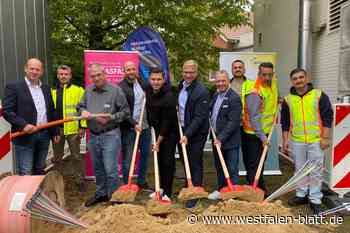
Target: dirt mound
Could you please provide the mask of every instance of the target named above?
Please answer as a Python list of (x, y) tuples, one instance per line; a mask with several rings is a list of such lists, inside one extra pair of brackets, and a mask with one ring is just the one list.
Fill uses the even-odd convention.
[[(90, 226), (87, 230), (77, 229), (67, 229), (60, 232), (65, 233), (101, 233), (130, 232), (161, 233), (170, 232), (175, 233), (179, 232), (224, 233), (228, 233), (232, 231), (246, 233), (305, 233), (319, 232), (308, 226), (301, 224), (237, 224), (218, 222), (217, 217), (214, 224), (204, 224), (204, 218), (212, 216), (230, 216), (233, 222), (236, 216), (291, 216), (293, 215), (288, 208), (283, 207), (280, 202), (263, 204), (257, 203), (252, 203), (230, 200), (225, 202), (220, 203), (211, 206), (198, 215), (191, 215), (191, 213), (181, 208), (175, 208), (172, 213), (165, 218), (155, 217), (148, 214), (143, 206), (126, 204), (110, 206), (106, 206), (100, 205), (87, 211), (82, 215), (81, 219)], [(188, 218), (194, 216), (196, 220), (196, 224), (190, 224)]]

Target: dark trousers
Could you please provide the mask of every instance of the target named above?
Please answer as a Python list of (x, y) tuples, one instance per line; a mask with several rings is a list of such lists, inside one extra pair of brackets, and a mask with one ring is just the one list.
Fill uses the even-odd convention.
[[(189, 142), (186, 147), (188, 158), (190, 170), (192, 178), (192, 182), (194, 186), (202, 186), (203, 182), (203, 151), (206, 141), (206, 136), (205, 138), (193, 142)], [(182, 161), (183, 161), (182, 147), (179, 144), (179, 149)]]
[(168, 137), (164, 138), (160, 145), (158, 156), (158, 164), (160, 176), (160, 187), (164, 190), (164, 194), (168, 196), (169, 197), (171, 197), (172, 191), (172, 187), (174, 178), (175, 168), (175, 154), (177, 141), (177, 137), (174, 135), (169, 135)]
[[(238, 184), (239, 180), (239, 153), (240, 145), (236, 145), (231, 148), (225, 149), (221, 149), (224, 158), (225, 164), (229, 173), (231, 181), (234, 185)], [(218, 184), (218, 190), (219, 190), (224, 187), (227, 186), (227, 182), (225, 178), (222, 166), (215, 146), (213, 144), (213, 149), (215, 166), (217, 174)]]
[[(194, 186), (203, 186), (203, 151), (207, 138), (206, 136), (202, 138), (202, 139), (191, 142), (191, 141), (187, 144), (186, 148), (189, 162), (190, 170), (192, 178), (192, 182)], [(195, 199), (186, 202), (186, 208), (191, 208), (195, 206), (198, 200), (199, 199)], [(180, 144), (178, 148), (179, 148), (180, 153), (182, 161), (183, 159), (182, 148)]]
[[(243, 161), (247, 172), (246, 179), (248, 184), (251, 185), (253, 184), (257, 169), (259, 164), (263, 149), (262, 141), (255, 135), (249, 134), (242, 132), (242, 147)], [(263, 174), (261, 174), (258, 184), (258, 187), (266, 192), (265, 182), (264, 181)], [(262, 172), (264, 171), (264, 167), (263, 165)]]

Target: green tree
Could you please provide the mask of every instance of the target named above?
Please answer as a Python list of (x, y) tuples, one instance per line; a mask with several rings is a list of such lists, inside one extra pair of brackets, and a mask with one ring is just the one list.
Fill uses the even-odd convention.
[(180, 78), (181, 65), (185, 59), (196, 59), (200, 65), (200, 72), (203, 76), (207, 76), (209, 70), (217, 68), (218, 64), (218, 50), (212, 46), (212, 42), (220, 27), (227, 25), (232, 27), (249, 23), (244, 8), (249, 4), (247, 0), (215, 0), (211, 1), (199, 0), (170, 0), (166, 1), (154, 0), (49, 0), (49, 10), (53, 60), (54, 66), (63, 63), (71, 65), (76, 76), (80, 77), (82, 83), (83, 75), (83, 49), (108, 50), (118, 50), (127, 38), (128, 34), (140, 26), (149, 26), (160, 33), (167, 46), (171, 70), (176, 80)]

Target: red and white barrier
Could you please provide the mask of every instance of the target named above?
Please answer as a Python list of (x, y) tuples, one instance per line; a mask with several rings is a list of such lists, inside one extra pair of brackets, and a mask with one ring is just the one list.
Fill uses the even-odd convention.
[(0, 107), (0, 175), (4, 173), (10, 172), (13, 173), (13, 155), (11, 149), (11, 141), (10, 137), (11, 131), (11, 127), (9, 123), (3, 118), (1, 106)]
[(335, 120), (333, 134), (332, 162), (331, 175), (331, 181), (330, 188), (338, 194), (341, 199), (345, 194), (350, 191), (350, 104), (335, 104)]

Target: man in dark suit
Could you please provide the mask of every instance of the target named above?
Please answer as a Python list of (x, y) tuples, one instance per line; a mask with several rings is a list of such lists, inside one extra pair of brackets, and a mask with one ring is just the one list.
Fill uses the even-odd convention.
[[(198, 81), (198, 65), (196, 61), (192, 60), (188, 60), (183, 65), (183, 72), (182, 70), (183, 79), (180, 83), (179, 88), (180, 92), (178, 98), (180, 123), (183, 128), (184, 136), (180, 139), (180, 143), (186, 144), (187, 151), (189, 158), (189, 162), (193, 185), (196, 186), (202, 186), (203, 178), (203, 150), (207, 138), (209, 127), (208, 116), (209, 118), (209, 93), (206, 87)], [(194, 208), (198, 200), (191, 200), (186, 203), (186, 208)]]
[(43, 84), (40, 80), (43, 74), (43, 63), (38, 59), (34, 58), (30, 58), (27, 62), (24, 68), (26, 74), (25, 79), (6, 85), (3, 103), (4, 117), (12, 126), (12, 132), (22, 131), (29, 134), (13, 139), (14, 150), (16, 161), (16, 173), (20, 175), (40, 175), (44, 174), (45, 163), (51, 138), (55, 144), (59, 141), (59, 132), (57, 128), (44, 129), (39, 131), (36, 125), (44, 124), (56, 119), (54, 106), (49, 85)]
[[(239, 157), (239, 150), (241, 141), (240, 136), (240, 122), (242, 107), (240, 98), (238, 94), (230, 88), (230, 82), (228, 73), (224, 70), (221, 70), (216, 73), (215, 83), (218, 91), (215, 94), (211, 103), (210, 116), (211, 126), (215, 132), (217, 137), (213, 142), (214, 159), (218, 178), (218, 190), (219, 190), (227, 185), (225, 179), (222, 168), (215, 145), (219, 145), (223, 154), (225, 162), (233, 184), (237, 184), (239, 179), (239, 171), (238, 167)], [(215, 191), (208, 196), (209, 199), (217, 200), (216, 199), (220, 198), (220, 192)]]

